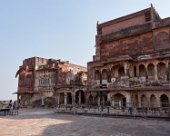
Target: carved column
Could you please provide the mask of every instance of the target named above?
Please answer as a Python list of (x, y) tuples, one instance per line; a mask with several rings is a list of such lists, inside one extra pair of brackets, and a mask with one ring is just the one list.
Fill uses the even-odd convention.
[(99, 73), (100, 71), (100, 84), (102, 84), (102, 71), (100, 69)]
[(159, 95), (157, 98), (157, 106), (160, 107), (161, 107), (161, 100)]
[(126, 61), (124, 64), (124, 70), (125, 76), (128, 76), (128, 67)]
[(64, 105), (67, 105), (67, 93), (64, 93)]
[(58, 103), (57, 103), (59, 106), (60, 102), (60, 93), (57, 93), (57, 97)]
[(98, 102), (97, 103), (99, 107), (100, 105), (100, 103), (101, 99), (99, 95), (98, 97)]
[(136, 65), (136, 75), (139, 79), (139, 65)]
[(131, 95), (129, 94), (126, 95), (126, 99), (127, 105), (125, 106), (130, 107), (132, 106), (131, 101)]
[(75, 105), (75, 92), (72, 92), (72, 105)]
[(138, 94), (138, 106), (141, 107), (141, 95)]
[(154, 64), (154, 72), (155, 78), (154, 76), (155, 80), (158, 80), (158, 75), (157, 68), (157, 64)]
[(167, 60), (166, 65), (166, 75), (165, 80), (167, 81), (168, 80), (169, 82), (169, 62)]
[(148, 78), (148, 66), (147, 65), (143, 65), (145, 66), (145, 76), (147, 80)]

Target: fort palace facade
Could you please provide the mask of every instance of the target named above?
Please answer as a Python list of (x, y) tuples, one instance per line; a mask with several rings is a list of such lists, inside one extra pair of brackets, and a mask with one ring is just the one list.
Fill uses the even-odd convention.
[(112, 20), (102, 23), (97, 23), (96, 47), (96, 51), (92, 61), (87, 63), (87, 68), (58, 60), (35, 57), (24, 60), (23, 64), (15, 76), (19, 75), (18, 86), (18, 99), (25, 105), (32, 104), (36, 105), (38, 102), (42, 104), (50, 102), (50, 100), (54, 99), (51, 103), (56, 104), (73, 104), (102, 105), (106, 105), (108, 104), (114, 107), (170, 107), (170, 28), (170, 18), (161, 19), (161, 18), (155, 9), (152, 5), (149, 8)]
[(93, 57), (93, 61), (88, 62), (88, 97), (91, 103), (95, 103), (99, 105), (108, 101), (110, 102), (112, 106), (122, 106), (145, 107), (169, 107), (170, 93), (170, 18), (161, 19), (155, 8), (151, 4), (151, 7), (135, 13), (128, 15), (103, 23), (97, 23), (96, 48), (96, 53)]

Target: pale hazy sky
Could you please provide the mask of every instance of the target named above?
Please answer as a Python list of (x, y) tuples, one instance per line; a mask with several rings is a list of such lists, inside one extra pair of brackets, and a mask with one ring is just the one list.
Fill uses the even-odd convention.
[(68, 60), (72, 63), (74, 63), (86, 66), (87, 62), (92, 60), (92, 54), (93, 56), (95, 51), (94, 44), (95, 46), (96, 21), (103, 22), (122, 16), (150, 7), (151, 2), (153, 4), (159, 13), (162, 18), (170, 16), (170, 0), (0, 0), (0, 63), (1, 67), (0, 74), (0, 100), (16, 99), (16, 95), (11, 94), (17, 91), (17, 79), (14, 78), (15, 74), (19, 67), (22, 63), (23, 59), (35, 56), (58, 59)]

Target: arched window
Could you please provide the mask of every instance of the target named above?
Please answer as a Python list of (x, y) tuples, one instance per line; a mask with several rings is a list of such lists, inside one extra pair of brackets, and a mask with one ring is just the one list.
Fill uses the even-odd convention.
[(108, 74), (106, 69), (105, 68), (102, 72), (102, 80), (107, 80), (108, 78)]
[(161, 80), (165, 80), (166, 74), (166, 68), (164, 63), (160, 62), (157, 66), (158, 75), (158, 79)]
[(144, 65), (142, 63), (139, 67), (139, 76), (142, 77), (146, 77), (146, 70)]
[(76, 92), (75, 96), (75, 100), (76, 104), (80, 104), (80, 105), (85, 103), (85, 94), (83, 90), (80, 90)]
[(97, 70), (95, 72), (95, 80), (100, 80), (100, 72), (101, 71)]
[(147, 106), (148, 102), (147, 104), (147, 99), (146, 95), (142, 95), (141, 98), (141, 107), (147, 107), (148, 105)]
[(69, 91), (69, 93), (67, 93), (67, 104), (72, 104), (72, 95)]
[(150, 107), (157, 107), (157, 101), (155, 95), (151, 95), (150, 100)]
[(60, 93), (59, 96), (60, 104), (64, 104), (64, 93)]
[(111, 77), (114, 78), (116, 77), (116, 67), (112, 67), (111, 72)]
[(126, 97), (123, 95), (119, 93), (117, 94), (115, 94), (113, 98), (114, 98), (114, 106), (117, 107), (126, 107)]
[(161, 107), (169, 107), (169, 97), (168, 99), (167, 95), (163, 94), (163, 96), (162, 94), (160, 98), (161, 102)]
[(118, 71), (119, 77), (125, 76), (124, 69), (124, 67), (120, 67)]
[(153, 64), (149, 64), (148, 67), (148, 77), (154, 77), (154, 65)]

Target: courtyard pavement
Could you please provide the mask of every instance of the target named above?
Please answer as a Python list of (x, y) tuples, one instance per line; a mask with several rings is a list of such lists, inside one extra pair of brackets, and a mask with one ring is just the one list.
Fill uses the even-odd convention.
[(157, 120), (135, 119), (113, 118), (95, 117), (72, 115), (66, 115), (54, 113), (54, 109), (22, 109), (19, 111), (19, 115), (15, 116), (0, 116), (0, 136), (170, 136), (170, 121)]

